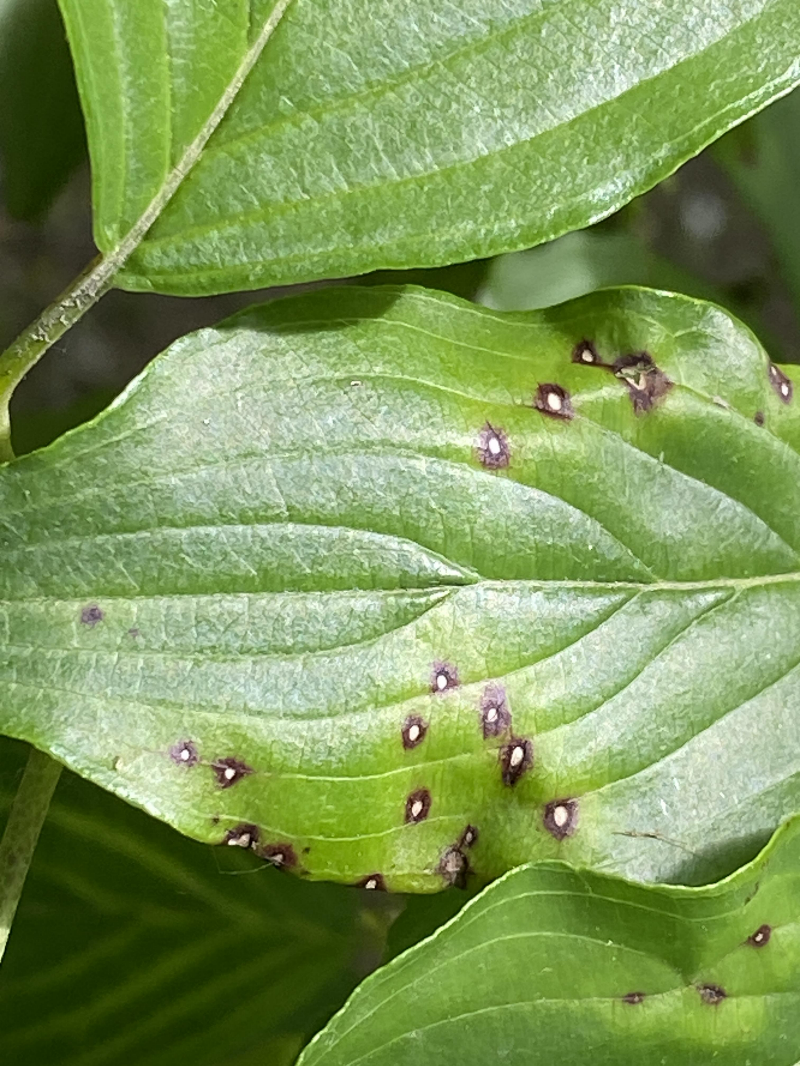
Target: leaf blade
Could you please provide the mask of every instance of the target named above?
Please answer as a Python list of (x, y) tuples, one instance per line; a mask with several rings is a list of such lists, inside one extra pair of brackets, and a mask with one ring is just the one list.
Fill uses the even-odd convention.
[[(300, 1058), (301, 1066), (439, 1062), (447, 1041), (458, 1043), (463, 1062), (476, 1064), (496, 1056), (510, 1062), (633, 1063), (652, 1056), (665, 1065), (714, 1061), (740, 1066), (755, 1057), (792, 1066), (796, 1057), (798, 981), (792, 960), (797, 950), (799, 901), (797, 822), (781, 831), (763, 855), (724, 883), (696, 890), (636, 886), (607, 876), (548, 862), (512, 871), (472, 901), (444, 927), (367, 979)], [(760, 933), (759, 947), (750, 939)]]
[[(796, 85), (800, 71), (791, 44), (800, 17), (790, 1), (740, 0), (722, 10), (707, 0), (689, 11), (675, 0), (654, 10), (628, 3), (623, 18), (611, 0), (471, 4), (456, 10), (444, 4), (364, 5), (348, 0), (312, 4), (295, 0), (278, 32), (260, 57), (196, 166), (117, 279), (124, 287), (190, 294), (250, 288), (392, 268), (439, 265), (527, 247), (596, 221), (655, 184), (717, 136)], [(110, 255), (160, 189), (153, 177), (123, 181), (118, 205), (106, 198), (121, 154), (104, 155), (122, 135), (118, 111), (129, 114), (143, 132), (129, 144), (128, 157), (155, 175), (163, 164), (164, 146), (147, 148), (148, 138), (163, 135), (162, 79), (147, 88), (147, 65), (138, 64), (142, 102), (130, 107), (106, 70), (110, 55), (78, 0), (62, 0), (88, 117), (95, 169), (97, 243)], [(212, 106), (210, 85), (223, 94), (244, 53), (243, 26), (250, 15), (248, 44), (270, 13), (270, 2), (236, 3), (234, 19), (215, 5), (187, 23), (188, 1), (165, 8), (148, 0), (134, 14), (144, 25), (117, 35), (120, 71), (144, 43), (163, 69), (163, 18), (191, 24), (194, 34), (168, 33), (178, 72), (169, 89), (179, 125), (172, 157), (196, 135)], [(104, 17), (125, 7), (101, 5)]]
[[(219, 327), (181, 340), (96, 423), (1, 471), (0, 496), (6, 569), (0, 576), (2, 730), (44, 746), (75, 769), (200, 839), (221, 842), (227, 829), (254, 823), (269, 846), (292, 843), (298, 867), (317, 877), (357, 882), (379, 871), (391, 889), (434, 891), (448, 883), (438, 864), (470, 825), (482, 833), (469, 861), (483, 878), (537, 856), (565, 856), (649, 880), (701, 881), (732, 868), (797, 806), (798, 564), (798, 410), (775, 391), (768, 359), (751, 334), (719, 309), (683, 298), (633, 289), (602, 293), (543, 313), (505, 316), (424, 291), (344, 289), (254, 309)], [(674, 385), (651, 412), (636, 414), (628, 384), (606, 368), (572, 362), (573, 348), (588, 337), (605, 360), (646, 347)], [(512, 789), (502, 783), (510, 735), (482, 724), (482, 709), (499, 685), (517, 735), (532, 740), (535, 766)], [(567, 387), (575, 417), (560, 421), (534, 408), (530, 394), (544, 381)], [(480, 445), (487, 423), (506, 436), (509, 467), (485, 467)], [(577, 802), (578, 825), (560, 837), (548, 820), (561, 799)], [(213, 765), (231, 757), (254, 770), (226, 789)], [(177, 767), (169, 752), (183, 739), (197, 745), (201, 764)], [(415, 824), (413, 794), (431, 793), (429, 816)], [(402, 732), (418, 719), (429, 727), (421, 742)]]

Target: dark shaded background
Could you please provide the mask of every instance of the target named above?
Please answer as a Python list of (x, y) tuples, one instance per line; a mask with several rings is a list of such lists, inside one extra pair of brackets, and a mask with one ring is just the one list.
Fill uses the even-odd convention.
[[(451, 291), (505, 310), (551, 305), (604, 285), (638, 283), (686, 292), (718, 301), (749, 322), (777, 361), (800, 361), (800, 95), (794, 94), (745, 124), (651, 192), (600, 225), (528, 252), (438, 270), (372, 275), (367, 281), (408, 279)], [(0, 350), (40, 313), (92, 258), (90, 179), (81, 114), (56, 0), (0, 0)], [(15, 448), (19, 454), (45, 443), (102, 409), (153, 356), (182, 334), (215, 322), (247, 304), (288, 291), (274, 290), (190, 300), (113, 291), (43, 358), (18, 390), (11, 407)]]

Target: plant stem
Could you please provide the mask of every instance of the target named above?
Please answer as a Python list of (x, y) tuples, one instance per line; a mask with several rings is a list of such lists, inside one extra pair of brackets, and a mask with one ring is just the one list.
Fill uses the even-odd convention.
[(9, 402), (14, 389), (45, 352), (93, 306), (110, 287), (119, 265), (114, 258), (100, 258), (93, 262), (16, 340), (0, 357), (0, 461), (8, 461), (14, 456), (10, 452), (10, 433)]
[(0, 846), (0, 961), (3, 956), (24, 883), (50, 802), (61, 772), (61, 765), (42, 752), (32, 747), (22, 779), (11, 809)]
[(136, 249), (197, 162), (208, 142), (227, 113), (293, 0), (277, 0), (272, 10), (212, 112), (140, 217), (116, 247), (94, 261), (58, 299), (0, 355), (0, 462), (9, 461), (10, 421), (8, 407), (11, 395), (24, 376), (49, 348), (91, 308), (112, 285), (114, 278)]

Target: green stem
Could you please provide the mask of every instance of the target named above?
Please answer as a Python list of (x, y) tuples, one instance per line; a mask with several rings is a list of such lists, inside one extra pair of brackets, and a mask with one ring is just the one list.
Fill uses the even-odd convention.
[(93, 262), (16, 340), (0, 357), (0, 462), (10, 461), (13, 457), (10, 445), (9, 401), (15, 388), (46, 351), (92, 307), (110, 287), (119, 265), (114, 257), (104, 258), (100, 257)]
[(22, 779), (11, 809), (0, 846), (0, 961), (3, 956), (24, 883), (50, 802), (61, 772), (61, 765), (42, 752), (32, 747)]

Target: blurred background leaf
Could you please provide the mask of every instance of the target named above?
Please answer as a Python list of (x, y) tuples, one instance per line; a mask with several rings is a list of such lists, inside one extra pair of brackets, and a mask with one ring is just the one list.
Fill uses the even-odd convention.
[(35, 220), (41, 217), (75, 168), (86, 157), (86, 140), (71, 58), (56, 0), (0, 0), (0, 153), (2, 157), (4, 202), (10, 215), (18, 219)]
[[(303, 1043), (339, 1007), (354, 985), (379, 962), (387, 920), (386, 901), (338, 886), (304, 883), (256, 862), (238, 848), (213, 849), (188, 840), (132, 807), (65, 771), (41, 837), (0, 974), (3, 1062), (31, 1066), (220, 1066), (279, 1065), (293, 1061)], [(4, 739), (0, 741), (0, 818), (2, 824), (24, 763), (25, 747)]]

